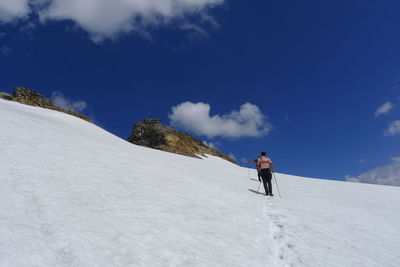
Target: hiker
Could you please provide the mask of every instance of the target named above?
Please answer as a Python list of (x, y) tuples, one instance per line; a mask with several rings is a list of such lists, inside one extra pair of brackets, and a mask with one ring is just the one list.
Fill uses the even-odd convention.
[(259, 170), (259, 174), (261, 177), (263, 181), (265, 191), (266, 195), (268, 195), (273, 196), (272, 189), (272, 182), (271, 184), (272, 176), (272, 171), (274, 171), (275, 167), (270, 158), (266, 156), (266, 152), (264, 150), (262, 153), (261, 151), (261, 155), (257, 160), (257, 170)]

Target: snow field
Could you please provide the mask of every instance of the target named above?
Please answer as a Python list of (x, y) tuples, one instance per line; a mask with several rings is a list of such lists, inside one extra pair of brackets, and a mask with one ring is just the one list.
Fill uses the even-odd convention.
[[(274, 183), (274, 199), (257, 193), (258, 181), (249, 179), (248, 170), (213, 156), (200, 160), (132, 145), (94, 125), (62, 113), (0, 100), (0, 204), (0, 266), (387, 266), (400, 266), (400, 216), (397, 208), (400, 203), (400, 188), (310, 179), (276, 173), (282, 195), (279, 199)], [(256, 173), (252, 169), (250, 178), (256, 178)]]

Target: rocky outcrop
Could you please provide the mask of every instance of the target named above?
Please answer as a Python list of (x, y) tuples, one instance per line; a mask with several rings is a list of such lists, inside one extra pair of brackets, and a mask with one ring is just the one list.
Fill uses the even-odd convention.
[(14, 91), (13, 95), (7, 94), (9, 93), (0, 92), (0, 98), (15, 101), (20, 103), (44, 108), (58, 111), (62, 112), (78, 117), (87, 121), (90, 122), (92, 121), (89, 118), (72, 110), (66, 110), (57, 106), (52, 103), (50, 99), (43, 97), (39, 92), (30, 90), (26, 87), (16, 87)]
[(146, 119), (140, 122), (139, 122), (134, 125), (132, 134), (129, 136), (128, 141), (134, 144), (183, 155), (199, 158), (207, 154), (216, 156), (222, 158), (231, 162), (236, 163), (232, 158), (214, 149), (207, 146), (199, 140), (185, 133), (183, 133), (169, 126), (161, 124), (161, 120), (151, 119)]
[(3, 99), (8, 100), (12, 100), (13, 96), (11, 94), (4, 92), (0, 92), (0, 98)]

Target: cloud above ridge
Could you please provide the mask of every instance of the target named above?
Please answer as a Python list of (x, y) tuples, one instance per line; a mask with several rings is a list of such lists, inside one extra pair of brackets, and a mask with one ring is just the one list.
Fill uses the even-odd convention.
[(77, 112), (81, 112), (84, 111), (87, 107), (87, 103), (84, 101), (73, 101), (70, 99), (64, 96), (61, 92), (57, 91), (54, 91), (51, 96), (51, 101), (57, 106), (62, 108), (66, 110), (72, 110)]
[(204, 136), (211, 138), (218, 136), (231, 138), (248, 137), (260, 137), (268, 134), (274, 127), (266, 120), (266, 116), (262, 114), (259, 108), (255, 105), (248, 103), (241, 105), (239, 111), (233, 111), (227, 114), (210, 116), (210, 112), (211, 108), (209, 104), (200, 102), (199, 103), (185, 102), (173, 107), (169, 117), (172, 125), (200, 136)]
[(8, 23), (25, 17), (31, 13), (37, 14), (42, 22), (53, 21), (71, 21), (87, 32), (96, 43), (108, 38), (112, 39), (122, 33), (137, 32), (144, 32), (149, 28), (157, 27), (178, 21), (182, 25), (193, 25), (193, 22), (188, 23), (187, 17), (193, 15), (200, 16), (204, 20), (213, 21), (208, 19), (207, 11), (216, 6), (223, 4), (225, 0), (114, 0), (112, 1), (106, 0), (11, 0), (2, 0), (0, 3), (0, 22)]

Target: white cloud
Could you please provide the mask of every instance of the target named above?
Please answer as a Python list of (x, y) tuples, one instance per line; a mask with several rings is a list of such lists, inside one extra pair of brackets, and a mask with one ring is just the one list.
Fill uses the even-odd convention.
[(387, 114), (388, 112), (394, 108), (394, 104), (393, 104), (389, 101), (385, 103), (378, 108), (375, 113), (375, 117), (377, 117), (383, 114)]
[(393, 162), (385, 166), (376, 168), (362, 174), (356, 177), (346, 176), (346, 180), (352, 182), (358, 182), (365, 183), (378, 184), (385, 185), (400, 186), (400, 157), (396, 158), (392, 158)]
[(399, 134), (400, 134), (400, 120), (395, 120), (397, 121), (394, 121), (390, 123), (388, 129), (384, 132), (385, 136), (393, 136)]
[(206, 103), (199, 103), (185, 102), (173, 107), (169, 116), (172, 125), (194, 133), (198, 135), (205, 136), (212, 138), (216, 136), (236, 138), (241, 137), (258, 137), (268, 134), (273, 129), (272, 125), (268, 122), (257, 106), (249, 103), (244, 104), (241, 106), (239, 111), (232, 111), (230, 114), (210, 116), (210, 105)]
[(66, 97), (60, 92), (59, 91), (55, 91), (52, 93), (51, 100), (56, 106), (57, 106), (62, 108), (66, 110), (73, 110), (77, 112), (81, 112), (85, 110), (87, 107), (87, 103), (84, 101), (73, 101)]
[(223, 4), (225, 0), (111, 0), (5, 0), (0, 0), (0, 22), (12, 22), (18, 19), (25, 17), (31, 12), (37, 14), (44, 23), (49, 20), (62, 21), (71, 21), (89, 33), (92, 39), (96, 42), (102, 41), (107, 38), (113, 39), (122, 33), (134, 32), (143, 33), (148, 28), (156, 27), (174, 22), (180, 22), (177, 26), (187, 30), (188, 27), (196, 33), (207, 36), (205, 31), (186, 18), (191, 15), (198, 15), (200, 23), (205, 21), (212, 25), (218, 25), (206, 12), (215, 6)]
[(12, 22), (17, 19), (20, 19), (25, 17), (29, 14), (30, 10), (28, 2), (30, 1), (26, 0), (1, 0), (0, 3), (0, 22), (9, 23), (7, 22)]

